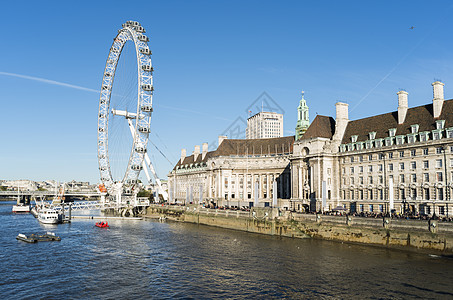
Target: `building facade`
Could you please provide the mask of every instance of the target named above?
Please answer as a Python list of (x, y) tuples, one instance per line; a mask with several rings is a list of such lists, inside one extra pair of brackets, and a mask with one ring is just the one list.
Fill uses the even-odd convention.
[(289, 168), (289, 158), (292, 153), (294, 141), (294, 136), (268, 139), (231, 139), (221, 136), (219, 140), (219, 145), (217, 149), (209, 152), (207, 143), (203, 144), (201, 154), (197, 145), (192, 155), (186, 157), (186, 150), (182, 149), (181, 158), (167, 177), (170, 197), (170, 202), (183, 203), (203, 203), (207, 205), (235, 207), (266, 206), (272, 206), (277, 198), (277, 206), (289, 208), (289, 203), (291, 187), (291, 178)]
[(246, 139), (253, 139), (270, 138), (283, 137), (283, 115), (278, 113), (272, 112), (260, 112), (252, 116), (247, 119)]
[(300, 140), (296, 141), (291, 159), (292, 193), (292, 209), (330, 210), (338, 206), (344, 207), (351, 212), (387, 212), (431, 214), (449, 216), (453, 213), (451, 202), (451, 194), (453, 178), (453, 100), (444, 100), (443, 83), (437, 81), (432, 84), (434, 97), (432, 103), (418, 107), (408, 108), (408, 93), (404, 91), (397, 92), (398, 100), (397, 111), (352, 121), (348, 118), (348, 105), (344, 103), (336, 103), (336, 119), (318, 115)]

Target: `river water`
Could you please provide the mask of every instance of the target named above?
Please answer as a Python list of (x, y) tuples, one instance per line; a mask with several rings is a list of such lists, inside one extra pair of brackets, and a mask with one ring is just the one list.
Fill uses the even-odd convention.
[[(385, 299), (390, 298), (453, 299), (453, 260), (426, 254), (418, 254), (381, 248), (307, 239), (280, 238), (204, 226), (172, 222), (161, 223), (149, 220), (109, 220), (110, 230), (94, 227), (95, 220), (75, 219), (71, 224), (53, 225), (42, 225), (31, 215), (15, 215), (11, 213), (12, 202), (0, 202), (1, 251), (0, 256), (0, 299), (56, 299), (60, 298), (79, 299), (210, 299), (214, 298), (243, 299), (311, 298), (322, 299), (355, 298)], [(42, 242), (30, 244), (15, 240), (17, 233), (43, 233), (47, 231), (54, 232), (63, 239), (59, 242)]]

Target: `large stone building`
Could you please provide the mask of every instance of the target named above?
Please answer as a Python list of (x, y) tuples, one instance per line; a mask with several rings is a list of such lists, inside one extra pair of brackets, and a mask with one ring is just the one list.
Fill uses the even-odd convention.
[[(182, 149), (180, 159), (168, 176), (168, 183), (170, 198), (170, 202), (185, 203), (201, 203), (219, 206), (267, 206), (276, 205), (289, 207), (288, 202), (283, 199), (290, 199), (290, 185), (289, 158), (293, 152), (294, 136), (264, 139), (231, 139), (221, 136), (219, 140), (219, 147), (214, 151), (208, 152), (208, 144), (204, 143), (200, 152), (200, 146), (196, 146), (191, 156), (186, 156), (186, 150)], [(279, 199), (278, 203), (274, 202)]]
[(247, 119), (246, 138), (247, 139), (273, 138), (278, 137), (283, 137), (283, 115), (278, 113), (272, 112), (260, 112), (252, 116)]
[(404, 91), (398, 92), (398, 106), (397, 111), (352, 121), (348, 118), (348, 105), (344, 103), (336, 103), (336, 119), (318, 115), (301, 138), (296, 140), (291, 161), (292, 191), (291, 208), (297, 210), (309, 209), (313, 210), (330, 209), (341, 206), (352, 212), (388, 212), (393, 209), (397, 212), (410, 212), (426, 214), (451, 215), (451, 193), (453, 178), (453, 100), (444, 101), (443, 83), (437, 81), (432, 84), (434, 97), (431, 104), (409, 108), (408, 103), (408, 93)]

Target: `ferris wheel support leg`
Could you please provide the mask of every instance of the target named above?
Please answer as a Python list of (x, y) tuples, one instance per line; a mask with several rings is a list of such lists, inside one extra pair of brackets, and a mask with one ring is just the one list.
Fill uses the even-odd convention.
[[(147, 153), (145, 153), (144, 156), (144, 160), (142, 164), (146, 175), (149, 182), (151, 183), (151, 178), (150, 176), (147, 167), (150, 170), (154, 177), (158, 186), (158, 191), (163, 197), (165, 201), (168, 201), (168, 194), (163, 190), (160, 179), (158, 177), (153, 166)], [(128, 119), (128, 123), (132, 137), (135, 138), (134, 126), (133, 125), (132, 120)]]

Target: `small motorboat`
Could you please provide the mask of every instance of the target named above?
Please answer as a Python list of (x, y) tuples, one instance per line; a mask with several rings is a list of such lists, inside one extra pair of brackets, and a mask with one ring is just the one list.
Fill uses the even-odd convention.
[(108, 222), (99, 222), (95, 223), (96, 228), (97, 227), (104, 228), (109, 228)]

